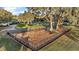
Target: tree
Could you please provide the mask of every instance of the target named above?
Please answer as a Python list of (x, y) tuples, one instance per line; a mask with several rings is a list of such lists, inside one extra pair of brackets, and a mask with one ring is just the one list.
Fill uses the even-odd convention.
[(24, 13), (19, 15), (18, 17), (19, 21), (24, 23), (27, 22), (29, 23), (32, 22), (33, 18), (34, 20), (34, 14), (28, 12), (24, 12)]
[(0, 9), (0, 21), (4, 22), (11, 21), (13, 16), (12, 13), (9, 12), (3, 9)]
[(77, 25), (77, 23), (79, 16), (78, 17), (79, 13), (79, 7), (66, 7), (68, 8), (64, 8), (64, 13), (65, 17), (69, 18), (68, 19), (72, 24), (70, 25)]
[[(53, 31), (53, 22), (54, 24), (57, 24), (57, 28), (56, 29), (61, 28), (62, 26), (63, 21), (65, 18), (67, 18), (66, 20), (69, 20), (70, 23), (72, 23), (72, 25), (75, 25), (78, 24), (78, 21), (79, 21), (79, 16), (78, 15), (79, 15), (79, 7), (32, 7), (31, 8), (29, 7), (29, 10), (31, 10), (29, 12), (30, 12), (36, 15), (35, 17), (40, 19), (40, 18), (45, 18), (46, 20), (48, 20), (49, 23), (50, 23), (50, 30), (52, 32)], [(56, 20), (55, 19), (55, 17), (59, 20), (55, 23)], [(55, 21), (54, 20), (55, 20)]]
[(46, 8), (42, 7), (33, 7), (28, 9), (31, 11), (28, 11), (34, 14), (35, 14), (35, 18), (39, 18), (38, 19), (42, 18), (43, 19), (44, 18), (49, 21), (50, 25), (50, 30), (52, 33), (53, 29), (53, 15), (51, 9), (51, 7), (44, 7)]

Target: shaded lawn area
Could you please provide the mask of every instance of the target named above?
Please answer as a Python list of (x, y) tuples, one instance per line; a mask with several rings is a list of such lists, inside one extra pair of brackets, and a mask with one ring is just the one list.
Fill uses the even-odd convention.
[(78, 50), (79, 52), (79, 44), (74, 41), (70, 38), (66, 37), (68, 36), (63, 35), (63, 36), (59, 38), (55, 41), (51, 43), (45, 47), (39, 50), (44, 51), (77, 51)]
[[(69, 33), (65, 35), (67, 36), (73, 40), (78, 42), (79, 40), (79, 27), (71, 26), (69, 26), (73, 29), (69, 32), (67, 32)], [(69, 28), (68, 26), (67, 28)]]
[(13, 40), (11, 40), (13, 39), (4, 34), (0, 33), (0, 51), (16, 51), (20, 50), (21, 45), (17, 43)]

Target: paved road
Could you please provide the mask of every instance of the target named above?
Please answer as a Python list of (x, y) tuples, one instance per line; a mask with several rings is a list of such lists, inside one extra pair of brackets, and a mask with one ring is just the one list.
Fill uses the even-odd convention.
[(11, 25), (2, 30), (0, 32), (3, 32), (11, 30), (15, 30), (15, 26), (17, 25)]

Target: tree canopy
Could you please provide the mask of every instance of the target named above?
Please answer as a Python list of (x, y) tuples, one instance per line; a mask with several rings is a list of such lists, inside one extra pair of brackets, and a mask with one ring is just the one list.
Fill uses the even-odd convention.
[(0, 21), (8, 21), (12, 20), (12, 16), (13, 17), (12, 13), (9, 12), (3, 9), (0, 9)]
[(24, 12), (24, 13), (19, 15), (18, 18), (19, 21), (25, 22), (33, 20), (35, 15), (33, 14), (28, 12)]
[(18, 19), (16, 20), (24, 22), (29, 21), (33, 19), (35, 18), (33, 17), (40, 18), (47, 18), (49, 14), (56, 15), (57, 14), (61, 16), (62, 17), (67, 18), (67, 20), (71, 21), (74, 26), (76, 23), (79, 23), (79, 7), (28, 7), (28, 12), (24, 11), (26, 12), (20, 14), (19, 16), (13, 15), (12, 14), (12, 13), (7, 11), (3, 9), (0, 9), (0, 21), (9, 21), (13, 19)]

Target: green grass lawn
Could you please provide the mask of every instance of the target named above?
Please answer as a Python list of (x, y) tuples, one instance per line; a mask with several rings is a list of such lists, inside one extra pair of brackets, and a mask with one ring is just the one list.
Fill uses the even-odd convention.
[(33, 29), (42, 28), (46, 28), (44, 26), (40, 25), (33, 25), (23, 24), (19, 24), (15, 27), (22, 28), (35, 28)]
[(9, 36), (2, 32), (2, 34), (0, 31), (0, 51), (16, 51), (20, 50), (21, 46), (21, 45), (17, 43), (13, 40), (11, 40), (13, 39), (9, 37)]

